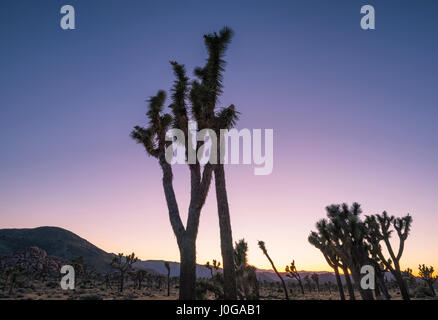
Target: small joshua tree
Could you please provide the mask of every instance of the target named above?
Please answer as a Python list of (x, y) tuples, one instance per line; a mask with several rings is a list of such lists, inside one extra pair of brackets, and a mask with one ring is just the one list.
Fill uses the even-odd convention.
[(114, 257), (110, 264), (111, 266), (117, 270), (120, 274), (120, 282), (119, 291), (123, 293), (124, 286), (124, 282), (127, 272), (128, 272), (132, 269), (132, 265), (138, 260), (134, 253), (124, 256), (123, 252), (118, 254), (118, 255)]
[(295, 265), (295, 261), (293, 259), (290, 266), (286, 266), (285, 271), (286, 271), (286, 275), (287, 277), (296, 279), (300, 287), (301, 292), (304, 296), (304, 288), (302, 283), (301, 278), (299, 274)]
[(319, 280), (319, 275), (317, 273), (313, 273), (311, 276), (311, 278), (314, 282), (317, 288), (319, 294), (320, 291)]
[(327, 289), (330, 295), (331, 295), (331, 288), (333, 285), (331, 281), (327, 281), (325, 284), (325, 286)]
[(434, 270), (433, 266), (427, 267), (427, 266), (423, 264), (424, 265), (419, 265), (419, 276), (420, 276), (422, 280), (424, 280), (429, 287), (433, 296), (436, 296), (436, 293), (434, 289), (434, 283), (438, 278), (433, 276)]
[(403, 278), (406, 282), (409, 288), (414, 288), (416, 284), (416, 279), (414, 275), (413, 276), (413, 271), (411, 268), (407, 268), (402, 272)]
[(234, 252), (234, 258), (236, 274), (237, 286), (237, 293), (239, 298), (247, 300), (255, 300), (259, 299), (259, 286), (256, 274), (256, 268), (248, 264), (247, 254), (248, 248), (247, 242), (243, 239), (242, 239), (235, 243)]
[(164, 264), (167, 271), (167, 296), (170, 296), (170, 267), (169, 262), (165, 261)]
[(214, 259), (213, 259), (211, 265), (209, 261), (205, 265), (210, 271), (211, 275), (211, 279), (197, 279), (197, 298), (202, 300), (206, 298), (206, 293), (210, 292), (214, 293), (215, 299), (224, 299), (224, 280), (223, 273), (219, 272), (221, 263)]
[(212, 279), (214, 275), (213, 272), (213, 267), (211, 266), (209, 261), (207, 261), (207, 263), (205, 265), (206, 268), (209, 269), (211, 276)]
[(112, 289), (111, 282), (111, 274), (107, 273), (106, 275), (105, 273), (105, 278), (104, 280), (106, 289)]
[(310, 275), (306, 275), (304, 278), (304, 280), (306, 283), (306, 284), (308, 287), (310, 294), (312, 291), (312, 285), (311, 280), (309, 276)]
[(274, 271), (280, 280), (285, 294), (285, 299), (288, 300), (289, 300), (287, 289), (284, 280), (280, 274), (277, 270), (274, 264), (267, 251), (264, 241), (258, 241), (258, 244), (264, 255), (266, 256), (270, 263)]
[(148, 274), (149, 273), (145, 270), (141, 270), (141, 269), (133, 273), (134, 287), (135, 287), (139, 290), (141, 290), (143, 281), (147, 278)]
[(87, 280), (87, 279), (85, 271), (85, 264), (82, 255), (71, 260), (71, 264), (74, 269), (76, 278), (78, 279), (82, 277), (84, 283), (85, 282), (86, 284)]

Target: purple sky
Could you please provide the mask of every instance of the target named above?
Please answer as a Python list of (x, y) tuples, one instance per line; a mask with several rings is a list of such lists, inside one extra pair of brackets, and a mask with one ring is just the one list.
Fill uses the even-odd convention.
[[(234, 103), (242, 115), (237, 128), (274, 128), (274, 170), (271, 176), (253, 176), (253, 166), (228, 166), (226, 170), (234, 239), (245, 238), (249, 243), (249, 261), (257, 266), (269, 267), (255, 241), (264, 240), (271, 255), (281, 268), (295, 258), (299, 269), (328, 269), (321, 254), (306, 241), (317, 220), (325, 216), (324, 206), (334, 203), (358, 201), (368, 215), (385, 210), (398, 216), (410, 213), (415, 219), (402, 264), (416, 268), (419, 263), (438, 265), (436, 250), (438, 217), (438, 131), (436, 127), (438, 100), (437, 80), (438, 28), (436, 1), (337, 1), (336, 5), (323, 1), (83, 1), (5, 1), (0, 3), (0, 84), (2, 91), (0, 98), (0, 227), (34, 227), (53, 224), (71, 230), (107, 251), (127, 253), (133, 251), (144, 259), (179, 260), (178, 248), (169, 224), (158, 164), (128, 137), (132, 126), (145, 124), (146, 99), (161, 89), (169, 90), (173, 80), (169, 59), (185, 64), (188, 71), (203, 64), (206, 56), (201, 36), (227, 25), (235, 30), (235, 36), (228, 52), (222, 102), (224, 106)], [(202, 215), (198, 243), (198, 263), (221, 258), (215, 195), (211, 192)], [(175, 186), (182, 213), (186, 215), (188, 175), (186, 166), (177, 166)], [(71, 3), (76, 9), (76, 30), (66, 31), (59, 28), (60, 6)], [(360, 27), (360, 6), (373, 4), (376, 11), (376, 31), (363, 31)]]

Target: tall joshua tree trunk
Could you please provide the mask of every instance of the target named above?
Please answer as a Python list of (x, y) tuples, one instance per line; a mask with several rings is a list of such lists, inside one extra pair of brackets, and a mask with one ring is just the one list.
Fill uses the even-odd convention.
[(340, 276), (338, 267), (336, 265), (334, 268), (336, 279), (337, 284), (341, 300), (345, 300), (345, 296), (342, 283)]
[[(199, 79), (190, 83), (183, 66), (174, 61), (171, 62), (176, 79), (171, 90), (172, 104), (168, 107), (173, 114), (164, 113), (164, 105), (166, 98), (166, 93), (161, 89), (156, 96), (150, 98), (147, 114), (150, 123), (147, 128), (136, 126), (131, 133), (131, 137), (144, 146), (148, 154), (158, 159), (163, 172), (163, 186), (168, 208), (169, 217), (173, 231), (176, 236), (181, 258), (180, 289), (180, 299), (195, 299), (196, 269), (196, 240), (198, 231), (200, 214), (208, 192), (214, 167), (210, 162), (205, 165), (201, 175), (200, 163), (192, 163), (189, 158), (189, 148), (196, 154), (201, 143), (191, 146), (188, 122), (192, 119), (196, 121), (199, 130), (206, 129), (231, 129), (238, 117), (233, 105), (216, 112), (216, 106), (219, 96), (222, 92), (222, 75), (225, 65), (224, 57), (226, 49), (231, 40), (232, 30), (226, 27), (218, 33), (204, 35), (204, 39), (209, 55), (205, 67), (195, 69), (195, 74)], [(172, 155), (173, 148), (169, 154), (169, 148), (174, 145), (166, 138), (168, 129), (176, 129), (183, 133), (186, 152), (185, 157), (191, 173), (190, 179), (191, 183), (190, 202), (189, 210), (186, 226), (182, 223), (172, 183), (173, 177), (171, 166), (166, 162), (165, 154)], [(236, 288), (234, 272), (231, 227), (225, 185), (225, 177), (222, 166), (216, 175), (220, 225), (225, 274), (225, 285), (227, 298), (236, 299)], [(191, 109), (187, 109), (187, 100), (191, 101)]]
[(344, 267), (342, 268), (343, 270), (346, 282), (347, 288), (347, 289), (349, 293), (350, 300), (355, 300), (355, 295), (353, 287), (349, 273), (348, 268)]
[(196, 256), (196, 249), (195, 240), (187, 238), (182, 241), (180, 248), (180, 275), (179, 292), (179, 296), (180, 300), (192, 300), (196, 295)]
[(180, 218), (178, 207), (173, 187), (173, 175), (171, 166), (167, 162), (164, 155), (160, 155), (160, 163), (163, 173), (163, 186), (169, 212), (169, 217), (173, 231), (176, 237), (180, 253), (180, 279), (179, 300), (194, 300), (196, 297), (196, 240), (199, 223), (200, 213), (208, 193), (212, 174), (212, 165), (205, 166), (203, 173), (202, 180), (201, 179), (198, 165), (190, 166), (192, 179), (191, 180), (192, 196), (187, 223), (187, 228), (184, 227)]
[(361, 276), (360, 271), (354, 268), (353, 267), (352, 274), (352, 275), (355, 287), (356, 287), (360, 294), (363, 300), (374, 300), (374, 298), (373, 293), (371, 289), (363, 289), (360, 284), (361, 278)]
[(163, 154), (160, 157), (160, 163), (163, 173), (163, 187), (169, 212), (169, 217), (174, 233), (176, 237), (180, 253), (180, 277), (179, 300), (190, 300), (195, 299), (196, 295), (195, 287), (196, 281), (196, 236), (195, 238), (186, 232), (179, 215), (179, 212), (173, 187), (173, 176), (171, 166), (167, 162)]
[(387, 289), (385, 282), (385, 276), (384, 271), (383, 271), (378, 263), (376, 263), (376, 257), (373, 257), (373, 260), (371, 260), (375, 270), (375, 275), (376, 281), (377, 283), (375, 292), (376, 296), (376, 300), (379, 295), (383, 294), (383, 295), (386, 300), (390, 300), (392, 298), (391, 297)]
[(234, 260), (234, 250), (233, 245), (231, 224), (229, 210), (226, 187), (224, 167), (223, 164), (217, 164), (214, 169), (216, 193), (220, 228), (221, 250), (223, 262), (224, 282), (224, 299), (233, 300), (237, 299), (237, 293), (236, 278)]

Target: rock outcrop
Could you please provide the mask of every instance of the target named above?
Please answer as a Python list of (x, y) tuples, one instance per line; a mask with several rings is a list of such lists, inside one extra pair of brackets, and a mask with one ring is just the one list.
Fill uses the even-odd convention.
[(60, 276), (60, 270), (63, 265), (69, 265), (68, 261), (64, 259), (48, 255), (45, 251), (37, 247), (30, 247), (8, 256), (4, 256), (0, 257), (0, 267), (4, 270), (15, 270), (23, 274), (35, 276), (37, 275), (55, 277)]

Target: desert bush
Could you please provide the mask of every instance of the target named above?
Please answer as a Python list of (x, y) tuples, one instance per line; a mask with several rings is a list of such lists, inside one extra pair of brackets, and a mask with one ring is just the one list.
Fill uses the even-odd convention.
[(413, 296), (416, 298), (420, 298), (420, 299), (428, 297), (434, 297), (434, 296), (431, 290), (427, 287), (423, 285), (418, 285), (415, 290), (414, 289)]

